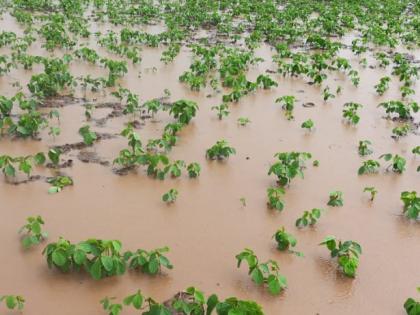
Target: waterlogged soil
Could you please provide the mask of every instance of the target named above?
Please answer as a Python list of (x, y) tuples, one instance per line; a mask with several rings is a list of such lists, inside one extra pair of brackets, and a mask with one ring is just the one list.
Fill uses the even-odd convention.
[[(373, 87), (387, 72), (378, 68), (358, 68), (361, 76), (360, 87), (354, 88), (346, 77), (330, 76), (328, 84), (332, 87), (342, 85), (343, 93), (335, 99), (323, 102), (320, 88), (301, 80), (271, 74), (279, 83), (279, 87), (271, 90), (260, 90), (230, 107), (231, 114), (220, 122), (210, 107), (221, 103), (221, 94), (208, 88), (194, 93), (177, 80), (191, 63), (191, 52), (185, 47), (172, 64), (166, 65), (159, 61), (163, 48), (144, 48), (141, 65), (131, 66), (127, 75), (120, 80), (121, 85), (140, 95), (142, 101), (162, 97), (164, 89), (170, 89), (169, 102), (183, 98), (196, 101), (200, 108), (195, 119), (179, 133), (179, 142), (170, 154), (172, 160), (196, 161), (202, 165), (201, 177), (190, 180), (185, 172), (180, 178), (161, 181), (148, 177), (142, 168), (117, 176), (111, 162), (126, 145), (126, 140), (118, 135), (129, 117), (112, 114), (115, 108), (99, 104), (116, 102), (115, 98), (99, 93), (92, 96), (76, 88), (73, 99), (51, 100), (49, 107), (55, 104), (60, 114), (61, 135), (54, 139), (43, 130), (39, 140), (0, 139), (0, 154), (19, 155), (34, 154), (55, 146), (69, 146), (61, 161), (73, 160), (71, 166), (61, 169), (37, 168), (34, 172), (39, 178), (15, 186), (0, 179), (0, 237), (1, 243), (0, 294), (7, 292), (23, 295), (26, 299), (24, 315), (104, 314), (99, 301), (106, 296), (124, 297), (141, 288), (143, 294), (163, 302), (190, 285), (223, 298), (231, 296), (258, 301), (267, 314), (394, 314), (405, 314), (401, 304), (412, 295), (420, 277), (419, 224), (407, 221), (402, 215), (401, 191), (420, 189), (419, 174), (415, 171), (419, 163), (409, 151), (420, 143), (419, 136), (412, 133), (396, 141), (390, 137), (394, 122), (384, 119), (384, 112), (376, 106), (383, 100), (399, 98), (398, 84), (392, 84), (385, 97), (377, 97)], [(131, 271), (122, 276), (95, 281), (85, 274), (75, 273), (65, 274), (49, 269), (42, 254), (43, 245), (23, 251), (17, 231), (28, 216), (40, 214), (44, 218), (50, 241), (63, 237), (75, 243), (90, 238), (122, 240), (124, 249), (170, 247), (169, 257), (175, 268), (154, 277)], [(266, 208), (266, 188), (275, 185), (275, 178), (266, 175), (275, 152), (308, 151), (321, 163), (317, 168), (308, 162), (304, 179), (294, 179), (285, 196), (285, 210), (280, 213)], [(264, 287), (255, 286), (244, 267), (237, 269), (235, 255), (245, 248), (252, 248), (261, 260), (273, 259), (279, 262), (282, 274), (288, 278), (288, 288), (279, 296), (271, 296)], [(317, 245), (328, 235), (335, 235), (344, 240), (355, 240), (363, 246), (363, 252), (355, 280), (342, 276), (325, 248)], [(372, 140), (375, 160), (382, 153), (399, 154), (407, 158), (407, 171), (402, 175), (386, 172), (384, 166), (377, 175), (357, 176), (362, 160), (357, 153), (358, 140)], [(166, 123), (173, 121), (166, 113), (158, 113), (154, 118), (140, 119), (137, 130), (143, 142), (160, 136)], [(297, 250), (304, 252), (304, 258), (277, 251), (272, 236), (282, 225), (298, 238)], [(219, 139), (226, 139), (238, 153), (225, 161), (207, 161), (204, 152)], [(15, 70), (0, 79), (1, 94), (11, 97), (17, 90), (10, 85), (17, 80), (24, 87), (35, 70), (31, 71)], [(55, 195), (48, 195), (45, 178), (59, 172), (73, 177), (74, 185)], [(305, 211), (314, 208), (326, 208), (316, 227), (298, 230), (293, 223)], [(361, 120), (356, 128), (342, 122), (342, 105), (350, 101), (362, 103)], [(270, 62), (272, 52), (268, 46), (262, 46), (256, 53), (267, 60), (249, 71), (248, 78), (254, 80), (257, 75), (277, 68)], [(283, 95), (294, 95), (298, 98), (293, 121), (288, 121), (275, 99)], [(87, 122), (95, 132), (105, 135), (91, 147), (80, 146), (79, 128)], [(344, 194), (344, 206), (339, 208), (326, 207), (328, 193), (340, 189)], [(71, 69), (74, 76), (90, 73), (93, 77), (106, 74), (75, 61)], [(175, 204), (165, 205), (160, 197), (172, 187), (180, 192)], [(373, 203), (362, 191), (365, 186), (375, 186), (379, 192)], [(310, 117), (316, 124), (314, 132), (305, 132), (299, 125)], [(90, 123), (84, 116), (86, 102), (97, 105)], [(6, 15), (1, 26), (17, 32), (15, 24)], [(247, 117), (252, 121), (246, 126), (238, 126), (238, 117)], [(340, 53), (358, 63), (348, 50)], [(33, 54), (46, 54), (35, 45)], [(25, 177), (19, 176), (16, 181), (25, 181)], [(98, 53), (107, 54), (97, 47)]]

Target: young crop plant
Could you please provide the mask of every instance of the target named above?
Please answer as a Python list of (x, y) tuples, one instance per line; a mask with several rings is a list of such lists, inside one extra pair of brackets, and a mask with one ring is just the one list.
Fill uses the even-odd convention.
[(232, 147), (229, 146), (227, 141), (225, 140), (220, 140), (218, 141), (217, 141), (215, 145), (214, 145), (206, 151), (206, 158), (213, 160), (217, 159), (219, 160), (226, 159), (231, 155), (236, 154), (236, 150)]
[(413, 148), (411, 152), (415, 155), (416, 155), (420, 156), (420, 146), (417, 146)]
[(329, 193), (329, 200), (327, 204), (327, 205), (335, 207), (339, 207), (343, 206), (344, 202), (343, 201), (343, 193), (340, 191), (334, 191)]
[(180, 176), (182, 172), (182, 168), (183, 170), (186, 166), (184, 161), (182, 160), (178, 160), (168, 165), (164, 168), (164, 173), (166, 174), (168, 173), (173, 177), (175, 178)]
[(281, 212), (284, 208), (284, 202), (283, 198), (285, 193), (285, 190), (281, 187), (271, 187), (267, 189), (268, 205), (271, 209), (275, 209)]
[(146, 111), (149, 115), (150, 113), (153, 118), (155, 114), (156, 114), (162, 109), (162, 105), (160, 101), (156, 99), (152, 100), (150, 100), (143, 103), (142, 107), (145, 108)]
[(257, 257), (251, 249), (245, 249), (236, 256), (238, 269), (243, 261), (246, 261), (249, 269), (248, 273), (251, 277), (254, 282), (258, 285), (262, 285), (266, 284), (268, 286), (268, 290), (271, 294), (276, 295), (278, 294), (287, 287), (287, 281), (285, 277), (279, 273), (279, 266), (277, 262), (270, 260), (264, 263), (260, 263)]
[(169, 204), (175, 202), (178, 196), (178, 191), (175, 189), (170, 189), (169, 191), (165, 193), (162, 197), (162, 201), (163, 201)]
[(319, 160), (314, 160), (312, 164), (314, 167), (318, 167), (320, 163)]
[(5, 296), (0, 296), (0, 302), (4, 302), (6, 306), (9, 310), (13, 310), (16, 309), (20, 311), (21, 310), (23, 310), (25, 301), (24, 297), (16, 295), (3, 295)]
[(251, 122), (249, 118), (243, 117), (239, 117), (237, 121), (240, 126), (245, 126)]
[(220, 104), (222, 105), (216, 106), (211, 107), (211, 109), (216, 111), (219, 120), (222, 120), (223, 117), (227, 117), (229, 115), (230, 111), (228, 110), (229, 108), (228, 104), (224, 103)]
[(369, 159), (370, 160), (363, 161), (363, 162), (362, 166), (358, 169), (358, 175), (368, 174), (377, 173), (380, 166), (380, 163), (377, 161)]
[(382, 77), (377, 85), (374, 86), (377, 93), (382, 96), (385, 92), (385, 91), (389, 89), (389, 83), (391, 80), (392, 79), (388, 76), (384, 76), (386, 77)]
[(301, 128), (302, 128), (306, 129), (310, 131), (313, 130), (314, 126), (314, 123), (312, 119), (309, 119), (305, 121), (301, 124)]
[(35, 245), (37, 245), (47, 238), (48, 234), (47, 232), (42, 231), (42, 225), (44, 225), (44, 221), (40, 215), (35, 217), (29, 217), (26, 219), (27, 223), (19, 230), (19, 233), (25, 232), (25, 235), (22, 239), (22, 244), (25, 249), (27, 249)]
[(49, 150), (47, 154), (48, 156), (48, 157), (54, 166), (57, 167), (60, 161), (60, 157), (62, 153), (60, 149), (56, 148), (53, 148)]
[(49, 195), (50, 194), (54, 194), (60, 192), (65, 187), (73, 185), (73, 181), (71, 177), (67, 176), (63, 176), (59, 175), (60, 176), (52, 177), (47, 179), (47, 182), (52, 185), (48, 190)]
[(276, 163), (272, 164), (269, 170), (268, 175), (273, 174), (277, 176), (279, 184), (282, 186), (290, 185), (291, 180), (297, 176), (303, 178), (303, 170), (305, 166), (304, 162), (312, 157), (311, 153), (303, 152), (279, 152), (274, 155), (278, 160)]
[(195, 178), (199, 176), (201, 171), (201, 166), (197, 162), (193, 162), (189, 164), (188, 163), (187, 170), (190, 178)]
[(360, 142), (359, 140), (358, 152), (360, 156), (366, 156), (372, 154), (373, 152), (369, 146), (372, 145), (371, 141), (367, 140), (361, 140)]
[(407, 136), (410, 129), (411, 129), (410, 124), (407, 123), (400, 126), (398, 126), (392, 129), (392, 137), (396, 139), (398, 139), (401, 137)]
[(376, 188), (374, 187), (365, 187), (363, 191), (364, 192), (368, 192), (370, 195), (370, 200), (373, 201), (375, 199), (376, 195), (378, 192)]
[(126, 261), (129, 261), (129, 267), (132, 269), (139, 269), (143, 272), (150, 275), (155, 275), (160, 272), (162, 267), (172, 269), (173, 267), (169, 260), (164, 254), (170, 251), (168, 247), (164, 247), (149, 251), (140, 249), (133, 253), (131, 252), (126, 252), (124, 255)]
[(297, 245), (297, 241), (295, 237), (291, 234), (287, 232), (286, 231), (284, 227), (280, 228), (282, 229), (277, 230), (273, 237), (277, 243), (277, 249), (281, 251), (286, 251), (286, 250), (297, 255), (298, 256), (303, 257), (303, 255), (301, 252), (295, 251), (291, 249)]
[(325, 245), (330, 252), (331, 257), (337, 257), (339, 266), (341, 267), (344, 274), (349, 277), (354, 278), (359, 264), (359, 257), (362, 253), (362, 249), (360, 245), (356, 242), (352, 241), (347, 241), (343, 242), (337, 240), (335, 236), (328, 236), (318, 245)]
[(79, 133), (83, 138), (83, 142), (87, 145), (92, 145), (95, 140), (97, 140), (97, 136), (96, 133), (90, 130), (90, 126), (89, 125), (85, 125), (79, 129)]
[(323, 95), (323, 100), (326, 101), (327, 101), (332, 98), (335, 98), (335, 95), (334, 94), (330, 92), (330, 88), (327, 86), (328, 87), (324, 88), (322, 93)]
[(389, 154), (384, 154), (379, 157), (380, 159), (382, 158), (386, 161), (391, 161), (392, 159), (392, 163), (387, 167), (387, 170), (392, 167), (392, 171), (400, 174), (404, 172), (406, 168), (406, 159), (398, 155), (399, 154), (394, 155), (387, 153)]
[(278, 98), (274, 101), (277, 103), (280, 103), (285, 111), (286, 118), (291, 121), (294, 117), (293, 116), (294, 103), (295, 105), (296, 98), (293, 96), (286, 95)]
[(401, 101), (400, 101), (390, 100), (392, 101), (384, 102), (381, 103), (377, 106), (384, 108), (389, 117), (392, 114), (396, 114), (399, 119), (403, 120), (407, 120), (411, 118), (413, 113), (417, 113), (420, 108), (417, 102), (411, 102), (407, 104)]
[(316, 224), (318, 219), (319, 219), (323, 210), (324, 209), (313, 208), (312, 210), (308, 211), (304, 211), (303, 215), (301, 217), (297, 219), (295, 223), (296, 227), (301, 228), (308, 226), (312, 226)]
[(278, 83), (272, 79), (267, 75), (260, 74), (257, 78), (256, 81), (257, 85), (263, 87), (263, 89), (269, 89), (272, 87), (277, 87), (278, 85)]
[[(412, 298), (408, 298), (405, 302), (404, 304), (404, 308), (407, 314), (408, 315), (419, 315), (420, 313), (420, 301)], [(420, 287), (418, 287), (417, 290), (420, 294)]]
[(57, 242), (48, 244), (43, 252), (46, 257), (49, 268), (55, 267), (63, 272), (77, 271), (84, 270), (89, 273), (93, 279), (98, 280), (107, 277), (118, 275), (122, 275), (126, 270), (126, 262), (121, 252), (122, 245), (120, 241), (116, 240), (110, 240), (88, 239), (77, 244), (73, 244), (61, 237)]
[(344, 104), (343, 114), (343, 118), (347, 120), (350, 124), (356, 125), (360, 120), (360, 116), (358, 116), (358, 112), (357, 114), (358, 109), (363, 107), (362, 105), (357, 103), (351, 102)]
[(178, 119), (179, 122), (183, 124), (188, 124), (191, 120), (195, 116), (198, 109), (198, 107), (197, 103), (192, 101), (186, 100), (178, 100), (171, 105), (169, 110), (170, 114), (172, 114), (175, 119)]
[(420, 197), (417, 196), (417, 192), (415, 191), (404, 191), (403, 193), (402, 191), (400, 198), (404, 205), (403, 209), (403, 213), (410, 219), (416, 220), (419, 218), (420, 210)]

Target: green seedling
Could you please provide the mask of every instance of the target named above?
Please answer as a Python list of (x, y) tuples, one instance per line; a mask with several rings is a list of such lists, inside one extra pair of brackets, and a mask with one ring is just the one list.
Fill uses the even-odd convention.
[(15, 309), (19, 310), (23, 310), (24, 306), (25, 300), (22, 296), (14, 295), (3, 295), (5, 296), (0, 296), (0, 302), (5, 302), (6, 306), (9, 310), (13, 310)]
[(83, 138), (83, 142), (87, 145), (92, 145), (95, 140), (97, 140), (97, 136), (96, 133), (90, 130), (90, 126), (86, 125), (79, 129), (79, 133)]
[(127, 252), (123, 255), (128, 262), (129, 259), (129, 267), (132, 269), (139, 269), (143, 272), (150, 275), (155, 275), (160, 272), (162, 267), (172, 269), (173, 267), (168, 258), (164, 254), (170, 251), (168, 247), (164, 247), (154, 250), (148, 251), (140, 249), (133, 253), (131, 252)]
[(48, 190), (49, 195), (50, 194), (54, 194), (60, 192), (65, 187), (73, 185), (73, 181), (71, 177), (67, 176), (55, 176), (57, 177), (48, 178), (47, 181), (49, 183), (52, 185)]
[(373, 153), (369, 146), (372, 144), (369, 140), (361, 140), (360, 142), (359, 140), (358, 152), (360, 156), (366, 156)]
[(228, 158), (231, 154), (236, 154), (236, 150), (232, 147), (229, 146), (227, 141), (223, 140), (218, 140), (220, 141), (217, 141), (215, 145), (214, 145), (206, 151), (206, 157), (211, 160), (217, 159), (220, 160)]
[(389, 154), (384, 154), (379, 157), (380, 159), (382, 158), (386, 161), (391, 161), (392, 159), (392, 163), (387, 167), (387, 170), (392, 167), (392, 171), (400, 174), (404, 172), (406, 168), (406, 159), (398, 155), (399, 154), (394, 155), (387, 153)]
[(329, 200), (327, 204), (327, 205), (335, 207), (339, 207), (343, 206), (343, 193), (340, 191), (334, 191), (329, 193)]
[(238, 117), (237, 123), (241, 126), (245, 126), (251, 122), (250, 119), (249, 119), (245, 117), (240, 117), (239, 119)]
[(162, 201), (163, 201), (169, 204), (170, 203), (174, 203), (176, 200), (178, 196), (178, 191), (175, 189), (170, 189), (169, 191), (162, 196)]
[(309, 131), (313, 129), (314, 127), (314, 123), (311, 119), (307, 119), (309, 120), (304, 121), (301, 126), (301, 128), (303, 128), (309, 130)]
[(41, 216), (35, 217), (29, 217), (26, 219), (27, 223), (19, 229), (19, 233), (25, 232), (25, 236), (22, 239), (22, 244), (25, 249), (29, 248), (40, 243), (48, 237), (48, 233), (43, 231), (42, 230), (42, 225), (44, 225), (44, 222)]
[(268, 286), (268, 290), (271, 294), (276, 295), (278, 294), (287, 287), (287, 282), (286, 278), (279, 273), (279, 266), (277, 262), (270, 260), (264, 263), (259, 263), (257, 256), (255, 255), (253, 251), (247, 248), (237, 255), (236, 254), (237, 264), (238, 269), (243, 261), (246, 261), (249, 269), (248, 272), (254, 282), (258, 285), (262, 285), (266, 284)]
[(379, 166), (380, 168), (380, 164), (378, 161), (372, 160), (366, 160), (368, 161), (363, 161), (363, 162), (362, 166), (358, 169), (358, 175), (369, 174), (378, 172)]
[(409, 124), (404, 124), (400, 126), (398, 126), (392, 129), (392, 133), (394, 138), (397, 139), (401, 137), (407, 136), (411, 128)]
[(292, 248), (296, 246), (297, 245), (297, 241), (295, 237), (291, 234), (286, 232), (284, 227), (280, 228), (282, 229), (277, 230), (273, 237), (277, 243), (277, 249), (281, 251), (285, 251), (287, 250), (297, 255), (298, 256), (303, 257), (303, 253), (296, 251), (295, 252)]
[(350, 124), (356, 125), (360, 120), (360, 116), (358, 116), (357, 110), (363, 107), (362, 105), (357, 103), (351, 102), (344, 104), (343, 114), (343, 118), (347, 120)]
[(377, 85), (374, 86), (376, 91), (379, 95), (383, 95), (384, 94), (387, 89), (388, 91), (389, 85), (390, 80), (391, 82), (391, 78), (387, 76), (383, 77), (382, 77)]
[(224, 103), (218, 106), (215, 106), (211, 107), (211, 109), (216, 111), (219, 120), (222, 120), (223, 117), (227, 117), (229, 115), (230, 111), (228, 110), (229, 108), (228, 104)]
[(360, 245), (356, 242), (352, 241), (347, 241), (343, 242), (341, 241), (337, 241), (335, 236), (329, 236), (324, 239), (324, 241), (318, 245), (325, 245), (330, 251), (331, 258), (337, 257), (339, 265), (346, 276), (354, 278), (359, 264), (359, 257), (362, 253), (362, 249)]
[(187, 170), (190, 178), (195, 178), (199, 176), (201, 171), (201, 165), (196, 162), (192, 162), (187, 166)]
[(296, 99), (294, 96), (290, 96), (286, 95), (278, 98), (274, 101), (277, 103), (280, 103), (285, 111), (286, 118), (289, 120), (293, 119), (293, 112), (294, 106)]
[(281, 187), (271, 187), (267, 189), (268, 205), (271, 209), (275, 209), (281, 212), (284, 208), (284, 202), (283, 198), (285, 193), (285, 190)]
[(274, 155), (279, 161), (273, 164), (269, 169), (268, 175), (273, 174), (277, 176), (279, 184), (283, 186), (290, 184), (291, 180), (297, 176), (303, 178), (303, 170), (305, 166), (304, 162), (312, 157), (311, 153), (303, 152), (279, 152)]
[(183, 124), (188, 124), (191, 120), (195, 116), (198, 109), (198, 105), (195, 102), (187, 100), (181, 100), (174, 102), (170, 107), (169, 113), (173, 115), (176, 120), (177, 118), (179, 122)]
[(367, 192), (370, 193), (370, 200), (372, 201), (374, 200), (376, 195), (378, 192), (376, 188), (374, 187), (365, 187), (363, 191), (363, 192)]
[[(420, 313), (420, 301), (416, 300), (412, 298), (408, 298), (405, 302), (404, 304), (404, 308), (407, 314), (408, 315), (419, 315)], [(417, 291), (420, 292), (420, 287), (419, 288), (418, 286)]]
[(319, 219), (323, 210), (324, 209), (313, 208), (312, 210), (308, 211), (304, 211), (303, 215), (299, 218), (297, 219), (295, 223), (296, 227), (300, 228), (308, 226), (312, 226), (316, 224), (318, 219)]
[(403, 209), (403, 213), (410, 219), (417, 220), (419, 216), (420, 212), (420, 197), (417, 196), (417, 192), (415, 191), (404, 191), (403, 193), (402, 191), (400, 198), (404, 205)]

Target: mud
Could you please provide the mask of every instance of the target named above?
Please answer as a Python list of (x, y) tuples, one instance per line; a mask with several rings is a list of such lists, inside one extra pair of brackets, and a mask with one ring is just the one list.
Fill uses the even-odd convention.
[[(334, 90), (338, 82), (344, 88), (341, 96), (327, 102), (322, 101), (321, 89), (300, 79), (272, 75), (279, 83), (279, 88), (250, 94), (231, 106), (229, 116), (220, 121), (210, 107), (221, 103), (221, 94), (214, 94), (210, 87), (193, 93), (177, 79), (189, 66), (192, 54), (184, 47), (173, 64), (165, 65), (159, 61), (163, 48), (143, 48), (141, 65), (129, 66), (129, 73), (120, 80), (121, 85), (140, 95), (141, 101), (160, 98), (167, 87), (171, 92), (170, 102), (183, 98), (197, 101), (200, 107), (196, 118), (179, 133), (179, 143), (169, 155), (172, 160), (183, 159), (188, 163), (196, 161), (203, 167), (200, 178), (189, 179), (185, 171), (179, 179), (158, 180), (148, 177), (144, 169), (126, 170), (125, 176), (117, 176), (110, 162), (128, 142), (118, 135), (129, 120), (112, 96), (75, 90), (73, 98), (55, 99), (45, 103), (60, 110), (62, 134), (55, 139), (42, 132), (42, 141), (0, 139), (0, 154), (21, 155), (47, 151), (52, 146), (63, 150), (62, 161), (73, 160), (72, 167), (64, 169), (75, 184), (54, 195), (48, 195), (48, 184), (41, 180), (33, 180), (24, 185), (10, 185), (0, 179), (1, 220), (0, 239), (3, 243), (0, 274), (0, 294), (22, 294), (26, 300), (24, 315), (44, 315), (105, 314), (99, 302), (105, 296), (124, 297), (139, 290), (159, 301), (164, 301), (189, 286), (196, 286), (209, 295), (215, 292), (221, 299), (231, 296), (258, 301), (269, 315), (290, 314), (354, 315), (359, 314), (404, 315), (402, 305), (407, 297), (414, 296), (420, 275), (419, 224), (410, 222), (401, 216), (400, 193), (405, 190), (420, 190), (419, 174), (415, 171), (420, 161), (411, 154), (411, 149), (420, 143), (418, 135), (412, 133), (395, 141), (390, 137), (395, 122), (383, 118), (384, 112), (376, 106), (381, 102), (399, 97), (397, 80), (383, 97), (377, 97), (373, 87), (389, 70), (358, 67), (362, 80), (357, 90), (343, 77), (332, 75), (327, 82)], [(49, 269), (41, 252), (46, 243), (56, 241), (61, 235), (75, 243), (90, 238), (117, 239), (122, 241), (124, 250), (140, 248), (151, 249), (167, 245), (171, 249), (168, 256), (175, 268), (154, 278), (134, 271), (123, 276), (94, 281), (85, 274), (65, 274)], [(267, 175), (274, 153), (294, 150), (311, 152), (321, 165), (313, 168), (308, 161), (304, 179), (295, 179), (286, 190), (285, 209), (281, 213), (266, 209), (266, 188), (275, 185), (275, 178)], [(245, 267), (237, 269), (235, 255), (246, 247), (253, 249), (261, 260), (273, 259), (279, 262), (282, 274), (288, 278), (288, 288), (279, 296), (272, 296), (252, 282)], [(356, 279), (350, 279), (342, 275), (326, 249), (317, 245), (329, 234), (345, 240), (355, 240), (362, 245), (363, 251)], [(386, 172), (384, 164), (377, 175), (358, 176), (357, 171), (363, 160), (357, 153), (358, 140), (369, 139), (373, 142), (374, 159), (385, 153), (399, 154), (407, 158), (407, 171), (402, 175)], [(17, 231), (25, 222), (25, 217), (41, 214), (46, 223), (44, 229), (50, 233), (47, 242), (26, 252), (22, 249)], [(160, 136), (165, 124), (173, 121), (164, 111), (152, 119), (141, 120), (138, 131), (143, 143)], [(297, 248), (305, 257), (277, 251), (272, 236), (282, 225), (299, 240)], [(207, 161), (204, 152), (219, 139), (226, 139), (238, 153), (225, 161)], [(294, 222), (303, 212), (313, 208), (326, 209), (318, 224), (312, 229), (295, 229)], [(275, 99), (283, 95), (297, 95), (301, 104), (316, 104), (316, 106), (295, 106), (295, 120), (288, 121)], [(354, 128), (342, 122), (342, 105), (350, 101), (362, 103), (360, 123)], [(32, 72), (18, 69), (0, 79), (0, 89), (10, 96), (15, 92), (9, 83), (19, 79), (24, 87)], [(250, 69), (249, 79), (277, 67), (271, 63), (272, 49), (263, 45), (257, 52), (266, 61)], [(77, 129), (88, 123), (102, 138), (89, 148), (82, 141)], [(344, 207), (327, 208), (328, 192), (340, 189), (344, 194)], [(168, 207), (160, 198), (171, 188), (179, 190), (178, 200)], [(94, 77), (101, 75), (101, 70), (87, 68), (85, 63), (75, 61), (74, 72), (89, 73)], [(90, 123), (84, 116), (84, 103), (98, 103)], [(41, 179), (54, 175), (55, 169), (36, 168), (34, 177)], [(375, 186), (379, 192), (373, 203), (362, 191), (365, 186)], [(315, 122), (315, 131), (308, 133), (300, 128), (301, 123), (310, 118)], [(252, 122), (244, 127), (237, 125), (238, 117), (248, 117)], [(31, 53), (43, 54), (36, 46)], [(342, 50), (343, 55), (352, 56), (348, 50)], [(417, 113), (413, 122), (418, 123), (420, 117)], [(158, 71), (145, 71), (154, 66)], [(98, 46), (101, 55), (107, 53)]]

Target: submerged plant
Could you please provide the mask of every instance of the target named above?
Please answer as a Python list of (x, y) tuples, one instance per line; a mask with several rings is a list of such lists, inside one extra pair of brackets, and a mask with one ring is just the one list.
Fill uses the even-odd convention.
[(3, 295), (5, 296), (0, 296), (0, 302), (5, 302), (6, 306), (9, 310), (15, 310), (13, 309), (22, 310), (24, 307), (25, 300), (22, 296), (14, 295)]
[(171, 203), (175, 202), (178, 196), (178, 191), (175, 189), (170, 189), (169, 191), (165, 193), (162, 197), (162, 201), (166, 202), (167, 203)]
[(308, 130), (312, 130), (314, 127), (314, 122), (310, 119), (309, 119), (305, 121), (301, 124), (301, 128), (307, 129)]
[(216, 106), (211, 107), (211, 109), (216, 111), (219, 120), (222, 120), (223, 117), (227, 117), (229, 115), (230, 111), (228, 110), (229, 108), (228, 104), (224, 103), (220, 104), (222, 105)]
[(304, 213), (301, 217), (297, 219), (295, 223), (296, 227), (300, 228), (308, 226), (312, 226), (316, 224), (318, 219), (319, 219), (323, 210), (324, 209), (313, 208), (312, 210), (308, 211), (304, 211)]
[(372, 160), (371, 159), (369, 160), (363, 161), (363, 162), (362, 166), (358, 169), (358, 175), (369, 174), (378, 172), (379, 166), (380, 168), (380, 164), (378, 161)]
[(36, 216), (38, 217), (30, 217), (26, 218), (27, 222), (19, 231), (19, 233), (25, 232), (26, 235), (22, 238), (22, 244), (25, 249), (32, 247), (33, 245), (37, 245), (47, 238), (48, 234), (47, 232), (42, 231), (42, 225), (44, 225), (44, 222), (41, 216)]
[(215, 145), (214, 145), (206, 151), (206, 156), (207, 158), (212, 160), (217, 159), (219, 160), (227, 158), (232, 154), (236, 154), (236, 150), (232, 147), (229, 146), (227, 141), (223, 140), (218, 140), (220, 141), (217, 141)]
[(280, 103), (285, 111), (286, 117), (289, 120), (293, 119), (293, 111), (296, 98), (293, 96), (286, 95), (278, 98), (274, 101), (277, 103)]
[(179, 122), (183, 124), (188, 124), (191, 120), (195, 116), (198, 109), (198, 105), (195, 102), (187, 100), (178, 100), (171, 105), (170, 108), (169, 112), (173, 115), (176, 120), (177, 118)]
[(194, 163), (190, 163), (187, 167), (187, 170), (190, 178), (195, 178), (199, 176), (201, 171), (201, 165), (196, 162), (192, 162)]
[(304, 255), (300, 252), (295, 251), (291, 248), (296, 246), (297, 245), (297, 241), (295, 237), (291, 234), (286, 232), (284, 227), (280, 228), (282, 229), (277, 230), (273, 237), (276, 240), (277, 244), (277, 249), (281, 251), (285, 251), (287, 250), (297, 255), (302, 257)]
[(84, 143), (87, 145), (92, 145), (95, 140), (97, 140), (97, 136), (96, 133), (90, 130), (90, 126), (86, 125), (87, 126), (84, 126), (79, 129), (79, 133), (83, 138)]
[(245, 126), (251, 122), (249, 118), (243, 117), (239, 117), (237, 121), (240, 126)]
[(73, 185), (73, 181), (71, 177), (67, 176), (55, 176), (57, 177), (48, 178), (47, 181), (49, 183), (52, 185), (48, 190), (48, 193), (51, 194), (57, 193), (59, 192), (65, 187)]
[(363, 191), (364, 192), (369, 192), (370, 194), (370, 200), (372, 201), (374, 200), (376, 195), (378, 192), (376, 188), (374, 187), (365, 187)]
[(359, 141), (358, 151), (360, 156), (365, 156), (370, 154), (374, 152), (369, 147), (372, 143), (368, 140), (363, 140)]
[(406, 162), (405, 158), (402, 157), (397, 154), (395, 155), (389, 154), (384, 154), (379, 157), (379, 158), (383, 158), (386, 161), (391, 161), (392, 159), (392, 163), (387, 167), (388, 170), (391, 166), (392, 167), (392, 171), (402, 174), (405, 170)]
[(164, 247), (149, 251), (140, 249), (133, 253), (131, 252), (127, 252), (123, 255), (128, 262), (129, 259), (129, 267), (133, 269), (139, 269), (146, 274), (155, 275), (160, 272), (162, 267), (165, 267), (172, 270), (173, 266), (169, 260), (164, 254), (170, 251), (168, 247)]
[[(412, 298), (408, 298), (405, 302), (404, 304), (404, 308), (407, 314), (408, 315), (419, 315), (420, 313), (420, 301)], [(420, 292), (420, 287), (419, 288), (418, 286), (417, 291)]]
[(271, 187), (267, 189), (268, 205), (270, 208), (275, 209), (279, 211), (282, 211), (284, 207), (284, 202), (283, 198), (285, 193), (284, 189), (281, 187)]
[(343, 114), (343, 118), (347, 120), (350, 123), (355, 125), (360, 121), (360, 117), (358, 115), (357, 110), (363, 106), (360, 104), (352, 102), (351, 102), (344, 104)]
[(328, 236), (318, 245), (325, 245), (330, 252), (332, 258), (337, 257), (339, 266), (341, 267), (344, 274), (349, 277), (355, 277), (356, 272), (359, 264), (359, 257), (362, 253), (362, 249), (360, 245), (356, 242), (352, 241), (347, 241), (343, 242), (337, 240), (335, 236)]
[(334, 191), (329, 194), (329, 200), (327, 204), (327, 205), (335, 207), (341, 206), (339, 207), (343, 206), (343, 193), (340, 191)]
[(237, 255), (236, 254), (237, 264), (238, 269), (243, 261), (246, 261), (249, 269), (248, 273), (256, 284), (259, 285), (267, 284), (269, 292), (274, 295), (278, 294), (287, 287), (287, 282), (286, 278), (279, 273), (279, 267), (277, 262), (270, 260), (264, 263), (260, 263), (257, 257), (251, 249), (246, 249)]
[(420, 212), (420, 197), (417, 196), (417, 192), (415, 191), (404, 191), (403, 193), (402, 191), (400, 198), (404, 205), (403, 212), (408, 218), (416, 220), (418, 219)]
[(272, 164), (269, 170), (268, 175), (274, 174), (278, 177), (278, 181), (281, 186), (284, 186), (290, 184), (291, 180), (297, 176), (303, 178), (303, 170), (305, 166), (304, 162), (312, 157), (311, 153), (303, 152), (279, 152), (274, 155), (279, 161), (273, 164)]

